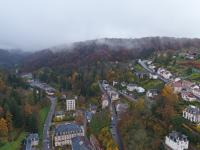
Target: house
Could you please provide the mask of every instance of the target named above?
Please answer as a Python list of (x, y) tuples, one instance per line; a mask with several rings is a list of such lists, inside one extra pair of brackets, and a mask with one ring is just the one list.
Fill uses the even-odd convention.
[(193, 88), (194, 84), (195, 83), (185, 80), (180, 80), (173, 82), (172, 85), (175, 93), (179, 93), (183, 90), (190, 90), (192, 86)]
[(34, 134), (29, 134), (26, 139), (26, 143), (25, 150), (31, 150), (32, 148), (32, 147), (40, 145), (39, 144), (39, 135), (36, 133), (32, 133)]
[(158, 75), (156, 74), (149, 73), (149, 79), (158, 79)]
[(88, 111), (85, 112), (85, 116), (86, 118), (88, 123), (90, 123), (92, 119), (93, 113)]
[(191, 120), (189, 121), (194, 122), (198, 124), (200, 123), (200, 109), (198, 107), (191, 105), (188, 106), (188, 107), (183, 110), (183, 117), (186, 119)]
[(102, 109), (106, 108), (109, 104), (109, 100), (107, 94), (103, 94), (101, 98), (102, 105)]
[(51, 88), (47, 88), (46, 90), (46, 94), (49, 96), (53, 96), (55, 94), (55, 90)]
[(111, 101), (115, 101), (119, 99), (119, 93), (114, 91), (110, 91), (109, 93), (111, 100)]
[(95, 114), (97, 110), (97, 106), (95, 105), (91, 105), (90, 103), (90, 111), (94, 114)]
[(137, 87), (137, 85), (135, 84), (128, 84), (127, 86), (127, 90), (131, 92), (135, 90)]
[(150, 60), (148, 60), (146, 61), (147, 65), (153, 64), (152, 63), (152, 61)]
[(141, 87), (137, 87), (136, 90), (138, 93), (144, 93), (145, 91), (145, 89)]
[(196, 97), (200, 97), (200, 89), (193, 89), (192, 91), (193, 95), (198, 96)]
[(166, 79), (170, 79), (172, 76), (172, 74), (168, 71), (163, 68), (158, 68), (157, 73), (158, 74), (162, 76), (162, 77)]
[(103, 88), (106, 89), (109, 85), (108, 81), (104, 80), (103, 79), (102, 84)]
[(74, 123), (67, 123), (65, 124), (60, 124), (55, 127), (54, 133), (53, 137), (54, 135), (54, 143), (55, 147), (60, 146), (67, 145), (71, 145), (72, 143), (72, 138), (79, 136), (84, 136), (85, 134), (83, 126), (80, 126)]
[(119, 83), (117, 81), (113, 81), (113, 86), (117, 85)]
[(137, 78), (142, 79), (148, 77), (148, 74), (145, 72), (135, 72), (135, 76), (136, 74)]
[(75, 110), (75, 107), (76, 103), (75, 99), (70, 99), (66, 100), (66, 110), (68, 111)]
[(149, 65), (148, 68), (154, 72), (155, 72), (156, 66), (153, 65)]
[(124, 87), (126, 86), (126, 84), (123, 80), (123, 82), (121, 82), (121, 86)]
[(83, 136), (79, 136), (72, 138), (72, 150), (93, 150), (93, 148), (91, 144), (87, 138)]
[(63, 120), (65, 116), (65, 115), (64, 111), (59, 111), (55, 112), (54, 118), (55, 117), (56, 119)]
[(189, 145), (189, 140), (188, 142), (187, 136), (184, 135), (178, 132), (174, 131), (173, 130), (170, 134), (169, 132), (169, 135), (165, 137), (165, 145), (171, 149), (174, 150), (183, 150), (188, 149)]
[(117, 113), (121, 113), (126, 112), (126, 111), (128, 108), (128, 104), (119, 103), (116, 105), (116, 109)]
[(156, 89), (149, 89), (146, 94), (147, 97), (152, 98), (158, 95), (158, 90)]
[(182, 91), (181, 94), (182, 99), (186, 101), (191, 101), (189, 102), (193, 101), (196, 101), (197, 100), (195, 96), (190, 92), (186, 91)]

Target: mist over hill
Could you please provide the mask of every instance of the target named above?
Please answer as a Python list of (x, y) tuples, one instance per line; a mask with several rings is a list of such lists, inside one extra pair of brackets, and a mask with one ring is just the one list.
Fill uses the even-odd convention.
[(34, 53), (25, 58), (24, 61), (23, 69), (27, 71), (32, 71), (44, 67), (53, 67), (51, 68), (62, 67), (66, 68), (69, 67), (76, 67), (82, 65), (87, 65), (92, 63), (96, 63), (98, 61), (122, 61), (132, 59), (143, 58), (148, 56), (154, 52), (158, 51), (169, 50), (177, 50), (185, 48), (200, 48), (200, 39), (179, 38), (167, 37), (144, 37), (146, 38), (130, 39), (108, 38), (92, 40), (80, 42), (72, 43), (74, 44), (64, 46), (64, 45), (42, 50)]

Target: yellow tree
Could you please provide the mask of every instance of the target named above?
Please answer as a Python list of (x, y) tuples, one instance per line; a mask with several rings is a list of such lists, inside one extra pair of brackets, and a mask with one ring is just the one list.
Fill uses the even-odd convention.
[(3, 118), (1, 118), (0, 121), (0, 136), (2, 137), (6, 137), (8, 134), (8, 128), (7, 121)]

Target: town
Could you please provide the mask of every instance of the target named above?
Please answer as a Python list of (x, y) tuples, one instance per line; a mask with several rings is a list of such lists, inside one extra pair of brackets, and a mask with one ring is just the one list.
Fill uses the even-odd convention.
[[(97, 114), (104, 115), (107, 113), (107, 117), (103, 118), (99, 118), (102, 123), (108, 124), (108, 128), (103, 128), (104, 135), (105, 134), (111, 133), (111, 136), (106, 140), (111, 140), (111, 148), (116, 149), (123, 150), (123, 142), (118, 125), (123, 118), (124, 114), (128, 112), (132, 103), (136, 103), (142, 96), (148, 102), (149, 106), (153, 106), (157, 97), (162, 93), (161, 87), (166, 88), (171, 88), (173, 93), (179, 97), (177, 98), (185, 102), (181, 117), (188, 121), (183, 122), (183, 126), (190, 129), (191, 133), (197, 131), (200, 124), (200, 110), (199, 106), (200, 98), (200, 90), (199, 83), (184, 79), (182, 76), (178, 76), (161, 66), (158, 67), (152, 60), (144, 60), (138, 59), (135, 66), (129, 63), (128, 68), (135, 76), (139, 80), (145, 79), (146, 83), (142, 85), (141, 82), (132, 82), (112, 80), (111, 81), (103, 80), (99, 80), (97, 85), (101, 93), (100, 99), (98, 100), (100, 105), (91, 103), (87, 105), (89, 107), (82, 107), (80, 103), (81, 96), (70, 94), (63, 92), (59, 92), (54, 88), (43, 82), (34, 79), (31, 73), (20, 76), (30, 85), (30, 90), (37, 89), (43, 90), (51, 103), (51, 106), (45, 121), (43, 128), (43, 139), (39, 139), (38, 133), (31, 133), (26, 137), (25, 148), (27, 150), (39, 148), (39, 140), (42, 141), (42, 149), (46, 150), (53, 149), (58, 149), (60, 148), (76, 150), (80, 149), (89, 150), (101, 150), (104, 148), (98, 138), (91, 129), (94, 123), (96, 129), (98, 125), (97, 126), (93, 121)], [(163, 137), (163, 146), (167, 149), (180, 150), (189, 149), (190, 143), (188, 136), (179, 131), (173, 130)], [(191, 60), (191, 56), (189, 58), (187, 53), (186, 58)], [(148, 86), (148, 82), (153, 82)], [(156, 85), (151, 84), (156, 82)]]

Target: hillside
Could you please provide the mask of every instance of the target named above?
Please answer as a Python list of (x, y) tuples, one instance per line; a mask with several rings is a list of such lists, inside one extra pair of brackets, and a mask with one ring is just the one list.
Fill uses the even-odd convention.
[(195, 48), (200, 48), (200, 39), (177, 38), (165, 37), (145, 37), (147, 38), (133, 39), (107, 39), (109, 38), (80, 42), (74, 43), (71, 45), (51, 48), (39, 51), (28, 56), (24, 61), (24, 65), (23, 69), (26, 71), (31, 71), (36, 70), (43, 67), (51, 67), (55, 68), (60, 67), (76, 67), (82, 65), (86, 65), (100, 61), (122, 61), (137, 58), (149, 56), (152, 52), (166, 50), (177, 50), (181, 49), (194, 47)]
[(20, 64), (22, 61), (28, 54), (27, 52), (23, 52), (19, 50), (10, 50), (0, 49), (0, 68), (8, 69), (14, 67), (16, 64)]

